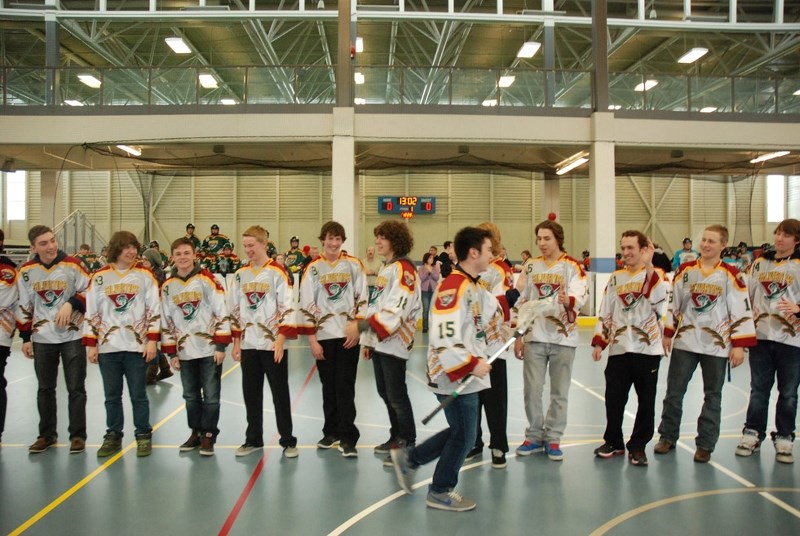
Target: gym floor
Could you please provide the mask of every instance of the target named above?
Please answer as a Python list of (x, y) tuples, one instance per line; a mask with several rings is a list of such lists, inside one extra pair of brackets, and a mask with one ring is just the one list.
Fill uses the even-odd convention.
[[(568, 425), (562, 446), (565, 460), (555, 463), (542, 454), (514, 458), (513, 450), (521, 443), (526, 422), (522, 400), (522, 362), (509, 361), (508, 468), (492, 469), (489, 451), (463, 466), (458, 490), (479, 504), (473, 512), (455, 513), (432, 510), (425, 507), (425, 493), (435, 464), (424, 466), (417, 473), (417, 492), (410, 497), (399, 490), (392, 468), (384, 468), (372, 447), (388, 439), (388, 416), (376, 393), (371, 363), (361, 361), (357, 387), (357, 424), (361, 431), (358, 459), (343, 458), (337, 450), (318, 450), (315, 445), (321, 434), (321, 390), (314, 363), (304, 337), (288, 346), (295, 435), (299, 438), (300, 457), (287, 460), (280, 455), (270, 394), (265, 392), (265, 449), (239, 459), (233, 453), (243, 441), (246, 426), (239, 365), (227, 358), (223, 373), (221, 430), (214, 457), (201, 457), (197, 451), (180, 454), (177, 447), (189, 436), (178, 374), (149, 388), (154, 450), (149, 458), (136, 458), (129, 402), (125, 399), (126, 427), (123, 452), (106, 460), (95, 457), (106, 427), (100, 370), (90, 363), (87, 377), (89, 438), (85, 454), (68, 454), (65, 388), (59, 386), (59, 444), (43, 454), (28, 454), (27, 446), (37, 438), (36, 381), (32, 366), (15, 342), (6, 370), (9, 406), (0, 459), (0, 532), (15, 534), (235, 534), (372, 535), (379, 534), (640, 534), (644, 533), (719, 534), (798, 534), (800, 530), (800, 483), (796, 466), (776, 463), (770, 441), (750, 459), (734, 456), (748, 402), (749, 373), (746, 362), (724, 387), (722, 434), (710, 464), (693, 463), (695, 423), (702, 403), (702, 383), (697, 372), (685, 399), (681, 442), (676, 450), (660, 457), (651, 453), (657, 437), (648, 446), (649, 467), (634, 467), (623, 456), (604, 461), (591, 453), (601, 443), (605, 423), (603, 362), (593, 363), (589, 346), (590, 330), (582, 327), (571, 387)], [(425, 339), (419, 341), (406, 378), (417, 422), (435, 406), (435, 399), (425, 386)], [(427, 426), (418, 425), (419, 441), (447, 425), (441, 413)], [(661, 363), (656, 426), (666, 385), (667, 361)], [(625, 424), (629, 433), (637, 401), (632, 391)]]

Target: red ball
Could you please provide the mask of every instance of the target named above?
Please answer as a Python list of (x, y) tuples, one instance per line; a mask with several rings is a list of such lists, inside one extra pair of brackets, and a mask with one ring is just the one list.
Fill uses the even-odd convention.
[(557, 214), (553, 212), (552, 212), (548, 214), (547, 218), (551, 221), (555, 221), (557, 218)]

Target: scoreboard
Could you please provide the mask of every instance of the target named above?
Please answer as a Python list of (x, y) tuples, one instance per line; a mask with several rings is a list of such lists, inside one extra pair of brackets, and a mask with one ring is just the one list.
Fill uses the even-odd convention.
[(428, 196), (378, 196), (378, 214), (387, 214), (400, 215), (404, 218), (410, 218), (416, 215), (425, 215), (434, 214), (436, 209), (436, 197)]

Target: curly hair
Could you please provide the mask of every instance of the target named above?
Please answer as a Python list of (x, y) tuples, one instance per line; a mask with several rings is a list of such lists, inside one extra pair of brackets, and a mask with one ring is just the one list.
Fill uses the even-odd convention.
[(141, 248), (141, 244), (133, 233), (126, 231), (119, 231), (113, 234), (108, 244), (108, 255), (107, 253), (108, 262), (112, 263), (116, 262), (119, 256), (124, 249), (130, 246), (135, 246), (138, 252)]
[(408, 227), (405, 223), (395, 220), (387, 220), (382, 222), (374, 228), (374, 237), (380, 236), (387, 240), (391, 243), (393, 252), (396, 257), (406, 257), (413, 247), (414, 243), (413, 235)]
[(480, 223), (477, 228), (485, 230), (489, 232), (491, 236), (490, 237), (492, 244), (491, 248), (493, 255), (498, 256), (501, 252), (503, 247), (501, 233), (498, 227), (492, 222), (486, 222)]

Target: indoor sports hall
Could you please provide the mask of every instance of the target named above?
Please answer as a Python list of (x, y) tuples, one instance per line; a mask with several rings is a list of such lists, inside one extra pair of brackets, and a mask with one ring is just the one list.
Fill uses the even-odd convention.
[[(28, 452), (37, 435), (37, 377), (16, 333), (4, 371), (9, 406), (0, 444), (0, 533), (5, 534), (399, 534), (636, 534), (656, 532), (695, 534), (800, 533), (800, 486), (796, 464), (779, 463), (771, 440), (749, 457), (736, 455), (750, 400), (750, 363), (731, 370), (723, 388), (721, 434), (709, 463), (694, 463), (696, 429), (704, 394), (702, 378), (695, 372), (684, 400), (679, 443), (668, 454), (654, 454), (658, 433), (647, 446), (648, 466), (633, 466), (624, 455), (603, 459), (593, 453), (604, 442), (607, 352), (594, 363), (591, 342), (604, 287), (619, 264), (622, 231), (639, 229), (669, 258), (699, 247), (707, 225), (724, 225), (731, 234), (723, 255), (735, 264), (770, 249), (778, 223), (800, 214), (800, 0), (0, 0), (0, 250), (20, 265), (30, 254), (29, 228), (40, 224), (52, 228), (60, 248), (73, 256), (84, 246), (98, 257), (115, 232), (126, 230), (167, 258), (173, 241), (192, 230), (198, 242), (220, 233), (231, 241), (231, 254), (246, 261), (243, 232), (253, 225), (263, 226), (276, 253), (320, 249), (322, 224), (335, 219), (348, 233), (342, 249), (363, 260), (376, 241), (372, 230), (384, 220), (404, 220), (416, 239), (409, 256), (418, 265), (434, 247), (439, 255), (460, 229), (488, 221), (500, 228), (506, 259), (519, 270), (527, 255), (538, 256), (536, 225), (551, 220), (563, 226), (565, 252), (588, 266), (588, 299), (579, 316), (579, 341), (571, 382), (562, 462), (540, 453), (516, 457), (515, 450), (525, 439), (522, 362), (508, 358), (508, 466), (494, 469), (489, 448), (463, 465), (457, 489), (478, 503), (476, 510), (458, 514), (425, 507), (434, 464), (419, 468), (413, 496), (402, 492), (393, 469), (372, 449), (388, 440), (387, 410), (377, 392), (372, 362), (359, 361), (356, 388), (357, 457), (317, 447), (323, 424), (321, 384), (307, 336), (288, 341), (290, 398), (299, 457), (284, 458), (268, 388), (264, 388), (264, 449), (236, 457), (247, 427), (240, 366), (227, 351), (222, 374), (220, 432), (213, 457), (178, 450), (189, 434), (179, 374), (148, 385), (153, 454), (138, 458), (127, 391), (123, 397), (126, 425), (121, 452), (107, 458), (96, 457), (106, 431), (103, 382), (97, 365), (87, 365), (87, 451), (70, 455), (63, 367), (58, 378), (58, 442), (43, 453)], [(426, 376), (429, 334), (417, 330), (406, 379), (420, 441), (447, 426), (441, 413), (425, 426), (421, 419), (437, 405)], [(658, 372), (655, 425), (661, 417), (669, 360), (663, 359)], [(637, 393), (630, 393), (622, 429), (630, 434), (637, 406)], [(772, 390), (768, 429), (774, 421), (776, 388)]]

